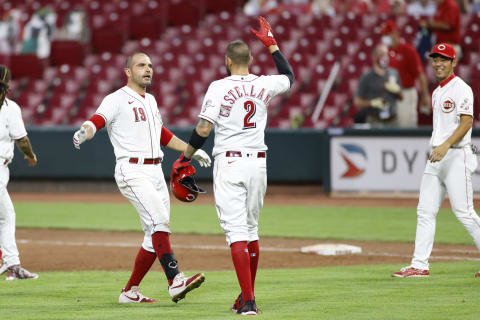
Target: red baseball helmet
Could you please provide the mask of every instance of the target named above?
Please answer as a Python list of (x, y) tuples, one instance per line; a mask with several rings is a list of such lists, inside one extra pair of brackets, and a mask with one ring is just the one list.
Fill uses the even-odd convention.
[(189, 166), (182, 168), (178, 173), (172, 170), (170, 180), (170, 188), (175, 197), (179, 200), (185, 202), (193, 202), (197, 197), (199, 193), (207, 193), (197, 185), (194, 179), (195, 169), (191, 164)]

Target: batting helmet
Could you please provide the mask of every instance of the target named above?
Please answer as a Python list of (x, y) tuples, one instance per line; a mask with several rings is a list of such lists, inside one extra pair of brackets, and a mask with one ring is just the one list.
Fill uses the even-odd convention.
[(199, 193), (207, 193), (197, 185), (194, 179), (195, 169), (191, 164), (186, 167), (182, 168), (177, 172), (174, 170), (172, 170), (170, 180), (170, 188), (175, 197), (179, 200), (185, 202), (193, 202), (197, 197)]

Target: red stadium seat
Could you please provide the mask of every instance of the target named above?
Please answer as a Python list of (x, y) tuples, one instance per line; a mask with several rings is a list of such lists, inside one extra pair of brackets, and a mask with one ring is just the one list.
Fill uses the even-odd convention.
[(96, 52), (99, 53), (105, 52), (120, 53), (124, 42), (124, 37), (120, 31), (113, 28), (106, 28), (104, 29), (94, 30), (93, 32), (92, 41), (93, 47)]
[(85, 49), (83, 45), (77, 41), (63, 40), (54, 40), (51, 45), (51, 49), (50, 60), (52, 65), (60, 65), (64, 64), (73, 65), (83, 65), (83, 61), (85, 56)]
[(20, 78), (24, 77), (31, 78), (40, 79), (43, 77), (44, 67), (43, 63), (36, 55), (32, 54), (27, 54), (23, 55), (12, 55), (10, 58), (10, 64), (9, 66), (12, 73), (12, 78)]
[(175, 26), (186, 25), (190, 25), (197, 26), (204, 13), (204, 7), (205, 0), (169, 0), (168, 15), (168, 24)]

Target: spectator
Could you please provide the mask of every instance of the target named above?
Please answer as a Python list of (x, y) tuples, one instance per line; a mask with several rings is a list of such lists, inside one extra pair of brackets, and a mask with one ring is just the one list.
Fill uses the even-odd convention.
[(396, 117), (397, 104), (397, 100), (402, 98), (400, 79), (397, 71), (389, 67), (389, 61), (388, 48), (382, 44), (378, 44), (373, 51), (373, 68), (361, 77), (356, 95), (354, 99), (354, 103), (360, 110), (355, 116), (355, 123), (368, 123), (381, 126), (385, 124), (393, 124)]
[(457, 61), (459, 61), (461, 57), (461, 46), (460, 48), (461, 39), (460, 8), (458, 4), (455, 0), (435, 0), (437, 5), (436, 12), (432, 20), (420, 20), (420, 26), (431, 30), (436, 38), (434, 42), (439, 43), (448, 43), (453, 45), (457, 54)]
[(244, 11), (245, 15), (252, 16), (267, 15), (272, 13), (275, 12), (278, 7), (278, 5), (277, 0), (250, 0), (245, 4), (244, 9)]
[(415, 85), (416, 80), (418, 79), (421, 87), (421, 106), (431, 106), (431, 100), (427, 81), (419, 55), (414, 47), (410, 44), (400, 39), (400, 37), (396, 23), (392, 20), (387, 20), (382, 25), (382, 42), (389, 47), (389, 66), (399, 72), (401, 82), (403, 98), (398, 101), (397, 112), (397, 122), (400, 127), (417, 127), (417, 116), (418, 94)]
[(333, 0), (312, 0), (312, 10), (313, 14), (318, 15), (323, 15), (334, 16), (335, 14), (335, 9), (333, 5)]
[(55, 26), (57, 15), (50, 9), (46, 8), (42, 8), (32, 15), (31, 19), (25, 26), (23, 32), (23, 36), (22, 53), (35, 53), (40, 59), (48, 58), (50, 54), (50, 50), (51, 42), (53, 38), (55, 30)]
[(79, 41), (85, 43), (89, 42), (89, 33), (87, 21), (85, 12), (82, 10), (73, 9), (67, 14), (64, 26), (59, 30), (58, 39), (73, 40)]
[(475, 13), (480, 11), (480, 0), (473, 0), (473, 2), (470, 9), (471, 13)]
[(435, 1), (429, 0), (416, 0), (418, 1), (414, 1), (407, 6), (407, 14), (412, 16), (419, 17), (423, 17), (430, 18), (434, 16), (436, 11), (436, 5)]
[(9, 55), (18, 51), (21, 23), (20, 25), (21, 11), (16, 9), (13, 9), (6, 12), (5, 13), (2, 20), (0, 22), (0, 55)]
[(335, 1), (335, 7), (336, 5), (335, 11), (338, 13), (343, 13), (352, 12), (359, 15), (368, 13), (371, 9), (371, 4), (370, 0), (346, 0), (344, 1)]

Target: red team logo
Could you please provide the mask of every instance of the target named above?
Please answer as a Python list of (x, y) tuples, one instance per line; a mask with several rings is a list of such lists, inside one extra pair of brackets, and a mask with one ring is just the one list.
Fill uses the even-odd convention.
[(448, 98), (443, 102), (442, 107), (442, 111), (446, 113), (450, 113), (451, 112), (455, 109), (455, 103), (452, 98)]

